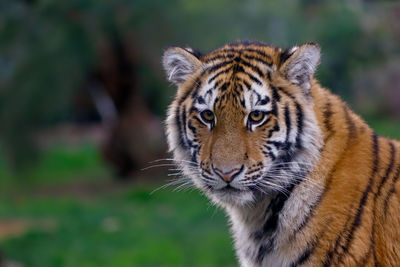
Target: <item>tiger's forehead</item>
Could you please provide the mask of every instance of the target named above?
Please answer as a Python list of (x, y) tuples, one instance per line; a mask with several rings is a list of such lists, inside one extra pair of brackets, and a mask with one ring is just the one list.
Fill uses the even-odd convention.
[(271, 96), (271, 92), (266, 78), (269, 72), (276, 69), (276, 54), (279, 54), (278, 49), (269, 46), (249, 45), (228, 45), (214, 51), (203, 58), (204, 66), (202, 74), (203, 82), (199, 92), (197, 102), (205, 108), (213, 109), (220, 109), (227, 105), (232, 105), (239, 108), (248, 110), (260, 106), (260, 109), (269, 109), (268, 105)]
[(252, 43), (241, 42), (237, 43), (229, 44), (217, 49), (202, 57), (202, 62), (208, 62), (213, 61), (219, 59), (230, 59), (234, 58), (239, 55), (249, 60), (257, 59), (265, 61), (268, 65), (274, 63), (279, 55), (281, 51), (281, 49), (277, 47), (267, 45), (260, 43)]

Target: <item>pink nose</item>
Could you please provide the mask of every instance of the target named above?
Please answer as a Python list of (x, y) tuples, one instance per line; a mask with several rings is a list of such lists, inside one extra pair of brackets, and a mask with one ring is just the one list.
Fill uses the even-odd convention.
[(243, 168), (243, 164), (240, 168), (236, 168), (229, 170), (223, 170), (216, 168), (215, 169), (213, 165), (213, 168), (214, 172), (221, 178), (226, 182), (228, 182), (228, 183), (234, 180), (235, 177), (239, 174), (240, 174)]

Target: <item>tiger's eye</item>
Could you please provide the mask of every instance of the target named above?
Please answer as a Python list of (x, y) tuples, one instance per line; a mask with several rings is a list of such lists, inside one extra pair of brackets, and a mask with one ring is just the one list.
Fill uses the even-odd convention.
[(202, 111), (201, 114), (200, 114), (203, 120), (208, 123), (212, 123), (213, 122), (215, 117), (214, 113), (210, 110), (204, 110), (206, 111)]
[(262, 121), (264, 119), (265, 113), (261, 111), (255, 110), (257, 111), (252, 111), (249, 115), (249, 120), (254, 123), (256, 123)]

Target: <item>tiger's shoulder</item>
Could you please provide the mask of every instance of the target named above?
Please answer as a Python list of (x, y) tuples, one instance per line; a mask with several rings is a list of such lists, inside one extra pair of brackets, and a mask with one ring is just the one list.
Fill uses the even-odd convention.
[(310, 216), (308, 228), (315, 238), (301, 256), (301, 262), (308, 262), (312, 266), (322, 261), (326, 266), (342, 264), (346, 266), (377, 264), (384, 266), (396, 266), (400, 259), (400, 230), (398, 226), (400, 222), (400, 141), (378, 135), (361, 117), (354, 113), (342, 99), (328, 90), (323, 88), (314, 80), (311, 90), (314, 100), (314, 108), (318, 122), (323, 134), (324, 143), (321, 153), (321, 158), (315, 171), (311, 175), (317, 178), (321, 176), (325, 177), (324, 188), (316, 204), (311, 208), (316, 217)]

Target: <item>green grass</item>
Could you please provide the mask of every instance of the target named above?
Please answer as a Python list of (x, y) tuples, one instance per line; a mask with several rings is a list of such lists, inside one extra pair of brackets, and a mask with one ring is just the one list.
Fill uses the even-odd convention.
[(0, 218), (38, 219), (42, 218), (55, 220), (55, 228), (48, 231), (41, 229), (39, 225), (20, 237), (3, 241), (0, 246), (7, 257), (22, 263), (26, 266), (235, 266), (236, 262), (229, 235), (225, 215), (214, 207), (209, 207), (208, 201), (196, 191), (190, 192), (173, 192), (169, 190), (162, 190), (150, 195), (153, 186), (141, 186), (131, 190), (127, 193), (84, 201), (75, 200), (70, 198), (28, 198), (20, 197), (0, 203)]
[[(5, 168), (0, 168), (0, 180), (2, 184), (0, 202), (0, 221), (17, 220), (24, 222), (34, 222), (27, 232), (17, 237), (9, 238), (0, 241), (0, 251), (8, 259), (16, 260), (26, 266), (184, 266), (236, 266), (227, 220), (222, 211), (210, 206), (208, 200), (196, 191), (188, 192), (175, 192), (166, 189), (150, 194), (160, 184), (127, 184), (130, 188), (114, 190), (110, 188), (113, 193), (99, 192), (88, 196), (83, 193), (77, 195), (66, 192), (61, 196), (54, 196), (52, 188), (65, 184), (86, 185), (104, 183), (111, 179), (110, 172), (101, 161), (97, 148), (89, 144), (76, 147), (56, 146), (46, 151), (36, 165), (18, 176), (14, 175)], [(51, 222), (52, 227), (41, 226), (43, 220)]]
[(92, 144), (81, 144), (83, 145), (70, 147), (63, 145), (54, 146), (49, 149), (42, 151), (41, 156), (33, 166), (18, 172), (13, 172), (6, 166), (4, 158), (0, 157), (0, 193), (4, 190), (9, 190), (14, 187), (20, 189), (26, 187), (36, 186), (46, 184), (56, 184), (62, 182), (69, 182), (75, 180), (99, 179), (101, 177), (110, 177), (110, 172), (103, 162), (97, 147)]

